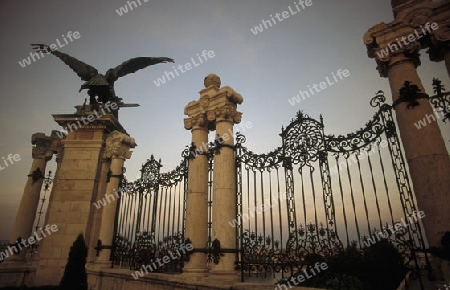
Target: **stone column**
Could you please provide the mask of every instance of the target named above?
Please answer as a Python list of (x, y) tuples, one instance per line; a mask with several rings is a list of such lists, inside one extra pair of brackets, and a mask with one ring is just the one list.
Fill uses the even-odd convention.
[[(91, 216), (88, 222), (87, 230), (92, 238), (88, 246), (89, 249), (95, 249), (97, 246), (102, 220), (103, 207), (98, 208), (95, 206), (93, 207)], [(100, 172), (101, 171), (99, 179), (97, 192), (92, 197), (91, 203), (96, 203), (101, 200), (106, 196), (107, 178), (111, 163), (111, 159), (106, 157), (103, 153), (102, 163), (100, 167)], [(97, 250), (92, 250), (88, 252), (87, 264), (88, 264), (87, 268), (91, 266), (97, 259)]]
[(236, 170), (233, 131), (233, 125), (240, 122), (241, 116), (236, 110), (236, 105), (227, 102), (220, 108), (216, 110), (216, 132), (220, 149), (214, 156), (213, 188), (212, 223), (212, 241), (216, 240), (220, 241), (220, 248), (223, 253), (218, 264), (213, 263), (211, 275), (220, 280), (224, 279), (228, 280), (237, 281), (239, 277), (236, 274), (235, 265), (236, 259), (236, 229), (230, 226), (229, 222), (235, 219), (237, 214), (236, 209), (237, 200), (236, 191)]
[(124, 165), (125, 159), (129, 159), (131, 156), (130, 148), (135, 148), (136, 146), (135, 140), (127, 135), (117, 131), (112, 131), (106, 139), (106, 147), (104, 153), (105, 158), (111, 159), (111, 162), (109, 174), (109, 183), (107, 181), (105, 198), (107, 202), (102, 211), (101, 226), (100, 228), (99, 239), (102, 245), (107, 247), (100, 250), (99, 256), (95, 263), (101, 266), (109, 268), (111, 265), (110, 257), (114, 231), (116, 210), (118, 199), (118, 191), (121, 177), (123, 173), (122, 169)]
[(189, 261), (185, 263), (183, 270), (183, 275), (187, 277), (196, 278), (206, 277), (208, 271), (206, 261), (207, 260), (205, 251), (207, 242), (208, 216), (208, 160), (207, 156), (208, 148), (208, 132), (209, 124), (206, 118), (204, 107), (199, 106), (200, 102), (194, 101), (187, 105), (184, 112), (189, 118), (184, 118), (184, 127), (192, 132), (192, 143), (189, 160), (188, 177), (188, 191), (186, 203), (186, 239), (190, 240), (194, 249), (190, 256)]
[[(220, 78), (215, 75), (209, 75), (205, 80), (205, 87), (210, 90), (207, 94), (210, 98), (210, 104), (208, 108), (207, 118), (209, 122), (215, 124), (216, 134), (216, 147), (214, 158), (213, 185), (212, 220), (212, 248), (221, 252), (220, 256), (212, 257), (217, 260), (213, 263), (209, 279), (221, 281), (228, 281), (232, 282), (240, 280), (235, 269), (236, 265), (237, 250), (236, 229), (230, 226), (229, 222), (236, 218), (237, 197), (236, 194), (236, 171), (234, 145), (233, 130), (233, 124), (240, 123), (242, 113), (237, 111), (237, 105), (243, 102), (243, 97), (228, 86), (220, 88)], [(220, 244), (220, 250), (218, 248)]]
[[(36, 133), (32, 135), (32, 144), (35, 145), (32, 149), (32, 155), (33, 161), (24, 190), (24, 191), (16, 217), (15, 223), (10, 240), (10, 244), (14, 244), (19, 237), (26, 240), (31, 236), (36, 215), (37, 208), (39, 203), (41, 190), (45, 173), (47, 162), (52, 158), (53, 154), (51, 147), (53, 138), (46, 136), (42, 133)], [(13, 256), (8, 260), (24, 260), (26, 250), (24, 250), (18, 255)]]
[[(418, 130), (414, 124), (428, 116), (433, 116), (434, 112), (428, 99), (418, 99), (419, 106), (408, 108), (408, 103), (400, 103), (396, 108), (396, 117), (410, 172), (419, 209), (424, 211), (427, 217), (422, 220), (424, 225), (430, 247), (441, 247), (441, 239), (444, 233), (450, 230), (450, 213), (448, 209), (450, 205), (450, 195), (448, 195), (448, 189), (450, 185), (450, 159), (437, 122), (432, 122)], [(423, 93), (424, 90), (411, 59), (400, 55), (392, 58), (389, 64), (388, 75), (394, 101), (398, 99), (400, 89), (406, 80), (418, 86)]]
[[(400, 102), (395, 108), (397, 121), (401, 139), (403, 144), (419, 209), (424, 211), (427, 217), (422, 220), (425, 227), (426, 234), (430, 247), (440, 247), (443, 233), (450, 230), (450, 212), (448, 208), (450, 204), (450, 195), (448, 195), (448, 189), (450, 185), (450, 159), (437, 122), (434, 121), (419, 129), (414, 124), (423, 119), (434, 117), (434, 113), (428, 100), (424, 98), (416, 100), (419, 106), (409, 106), (409, 102)], [(404, 36), (415, 35), (414, 31), (435, 21), (440, 28), (431, 32), (436, 36), (440, 29), (445, 30), (445, 26), (441, 20), (449, 15), (449, 11), (443, 7), (450, 7), (449, 3), (436, 3), (429, 1), (406, 0), (402, 1), (393, 1), (394, 14), (396, 18), (391, 24), (381, 23), (369, 29), (364, 36), (364, 40), (367, 46), (369, 57), (375, 58), (381, 76), (389, 79), (393, 103), (400, 98), (400, 90), (407, 81), (419, 88), (421, 93), (425, 93), (422, 83), (415, 68), (420, 64), (418, 53), (425, 45), (430, 45), (430, 43), (414, 41), (405, 46), (400, 46), (398, 40)], [(383, 49), (389, 53), (382, 54)]]

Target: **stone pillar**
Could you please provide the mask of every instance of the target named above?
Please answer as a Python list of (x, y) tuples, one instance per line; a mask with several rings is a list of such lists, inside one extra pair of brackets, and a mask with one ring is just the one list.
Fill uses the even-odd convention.
[(99, 237), (102, 246), (108, 247), (101, 249), (98, 258), (95, 263), (101, 265), (99, 266), (109, 268), (111, 265), (110, 257), (114, 231), (116, 210), (118, 199), (118, 191), (121, 178), (123, 173), (122, 169), (123, 169), (125, 159), (129, 159), (131, 156), (130, 148), (135, 148), (136, 146), (135, 140), (127, 135), (117, 131), (111, 132), (106, 140), (106, 147), (104, 153), (105, 158), (111, 159), (111, 162), (109, 174), (109, 180), (106, 186), (106, 192), (105, 197), (107, 204), (103, 207)]
[[(448, 208), (450, 204), (450, 195), (448, 195), (448, 189), (450, 185), (450, 159), (437, 122), (430, 122), (419, 130), (414, 124), (428, 116), (435, 116), (428, 99), (417, 99), (419, 106), (409, 106), (409, 102), (401, 102), (395, 107), (397, 122), (409, 167), (412, 181), (419, 209), (425, 211), (426, 217), (422, 220), (430, 247), (440, 247), (443, 233), (450, 230), (450, 212)], [(438, 34), (445, 31), (449, 14), (450, 3), (437, 3), (429, 1), (405, 0), (401, 1), (392, 1), (395, 19), (391, 24), (381, 23), (371, 28), (364, 36), (364, 41), (367, 46), (369, 57), (375, 58), (381, 76), (389, 79), (393, 103), (400, 98), (400, 90), (407, 81), (419, 88), (421, 93), (426, 93), (415, 68), (420, 64), (418, 53), (423, 47), (432, 43), (413, 41), (404, 46), (400, 46), (403, 36), (416, 35), (415, 30), (420, 29), (422, 35), (423, 33), (420, 26), (425, 27), (431, 23), (436, 22), (440, 28), (436, 30), (429, 30), (433, 36), (442, 39)], [(387, 54), (380, 53), (388, 47)], [(396, 48), (393, 44), (397, 44)]]
[(196, 278), (205, 277), (207, 274), (207, 260), (205, 251), (207, 242), (208, 216), (208, 160), (207, 156), (208, 148), (208, 138), (209, 124), (206, 118), (205, 107), (200, 106), (200, 102), (194, 101), (185, 106), (184, 114), (190, 117), (184, 119), (184, 128), (192, 131), (192, 143), (188, 171), (188, 191), (186, 203), (186, 239), (190, 240), (194, 249), (188, 262), (186, 262), (183, 271), (184, 276)]
[[(93, 210), (92, 214), (88, 222), (88, 228), (87, 230), (92, 238), (88, 245), (88, 249), (96, 249), (99, 237), (102, 220), (103, 208), (105, 207), (100, 207)], [(96, 203), (101, 200), (106, 196), (106, 191), (108, 175), (109, 169), (110, 171), (111, 160), (103, 154), (102, 163), (100, 167), (100, 172), (101, 171), (99, 179), (97, 192), (92, 197), (91, 203)], [(89, 250), (88, 253), (87, 264), (89, 265), (94, 263), (97, 259), (97, 250)]]
[[(52, 158), (53, 154), (52, 148), (51, 148), (53, 137), (49, 137), (42, 133), (36, 133), (32, 135), (32, 144), (35, 145), (32, 149), (32, 155), (33, 161), (24, 190), (16, 217), (12, 234), (10, 240), (10, 244), (14, 244), (19, 237), (26, 240), (32, 235), (33, 227), (40, 198), (40, 195), (46, 168), (47, 162)], [(24, 260), (25, 256), (26, 250), (22, 250), (18, 255), (11, 256), (10, 260)]]
[(212, 242), (216, 240), (220, 241), (220, 248), (223, 253), (218, 264), (213, 263), (211, 274), (212, 278), (222, 279), (236, 281), (240, 278), (236, 274), (235, 266), (237, 249), (236, 236), (236, 228), (230, 226), (229, 222), (235, 219), (237, 214), (236, 207), (237, 203), (236, 186), (236, 170), (234, 146), (233, 129), (234, 123), (239, 123), (241, 119), (241, 114), (236, 111), (236, 104), (227, 99), (220, 108), (216, 109), (216, 131), (219, 147), (219, 151), (214, 155), (213, 190), (212, 219)]
[[(428, 99), (418, 99), (419, 106), (408, 108), (408, 103), (400, 103), (396, 108), (396, 116), (402, 142), (405, 149), (405, 153), (419, 208), (425, 212), (426, 216), (422, 221), (424, 225), (430, 247), (441, 247), (441, 239), (444, 233), (450, 230), (450, 213), (448, 209), (450, 205), (450, 195), (448, 195), (448, 189), (450, 185), (450, 159), (437, 122), (432, 122), (419, 129), (413, 125), (425, 117), (435, 115)], [(388, 75), (394, 101), (398, 99), (400, 89), (406, 80), (418, 86), (423, 93), (424, 90), (411, 59), (403, 56), (395, 56), (389, 64)]]
[(228, 221), (236, 219), (236, 173), (233, 140), (233, 124), (241, 121), (241, 113), (236, 111), (237, 105), (243, 101), (242, 97), (229, 87), (220, 88), (221, 82), (218, 76), (211, 74), (204, 79), (205, 89), (201, 90), (199, 100), (190, 102), (185, 109), (184, 114), (190, 116), (184, 120), (185, 128), (192, 131), (191, 159), (189, 163), (188, 184), (188, 193), (186, 209), (186, 238), (190, 239), (194, 248), (194, 253), (190, 256), (190, 261), (185, 264), (183, 271), (187, 276), (205, 276), (207, 271), (206, 256), (204, 252), (208, 236), (208, 159), (207, 155), (208, 149), (208, 132), (214, 130), (223, 138), (218, 143), (217, 154), (214, 158), (212, 236), (212, 240), (218, 239), (225, 253), (213, 267), (211, 279), (238, 280), (235, 269), (236, 251), (236, 230), (228, 225)]
[(205, 89), (200, 93), (205, 96), (199, 100), (202, 104), (208, 104), (207, 117), (211, 130), (216, 130), (216, 138), (215, 142), (216, 148), (214, 158), (213, 185), (212, 216), (212, 247), (213, 253), (217, 250), (221, 253), (220, 256), (214, 256), (209, 279), (223, 282), (227, 281), (232, 282), (238, 281), (239, 278), (235, 269), (236, 265), (237, 250), (236, 229), (230, 226), (228, 223), (236, 218), (237, 197), (236, 194), (236, 171), (234, 147), (233, 128), (234, 124), (240, 123), (242, 113), (237, 111), (237, 105), (243, 102), (243, 97), (228, 86), (220, 87), (221, 82), (218, 76), (211, 74), (205, 78)]
[[(104, 180), (102, 176), (104, 146), (109, 133), (116, 130), (126, 133), (116, 118), (113, 114), (98, 115), (90, 106), (86, 106), (84, 110), (73, 114), (53, 115), (54, 120), (64, 128), (70, 128), (68, 134), (62, 141), (63, 147), (60, 167), (56, 173), (47, 211), (45, 223), (49, 225), (55, 224), (59, 230), (42, 239), (39, 250), (39, 263), (36, 270), (36, 285), (58, 285), (62, 276), (67, 261), (69, 250), (79, 233), (83, 234), (87, 245), (92, 245), (93, 237), (88, 227), (93, 227), (92, 223), (94, 212), (99, 210), (92, 203), (96, 201), (94, 197), (98, 196), (99, 184)], [(88, 248), (89, 252), (96, 251), (92, 248)]]

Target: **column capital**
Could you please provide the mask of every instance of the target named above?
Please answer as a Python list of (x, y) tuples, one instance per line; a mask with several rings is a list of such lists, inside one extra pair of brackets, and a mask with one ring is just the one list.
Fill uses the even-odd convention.
[(219, 77), (213, 73), (204, 78), (204, 82), (205, 88), (199, 92), (200, 96), (199, 100), (192, 101), (184, 108), (184, 114), (190, 116), (184, 120), (185, 124), (185, 128), (189, 130), (197, 128), (204, 128), (210, 130), (215, 130), (216, 122), (227, 121), (234, 123), (239, 123), (241, 120), (242, 113), (237, 111), (237, 105), (242, 103), (243, 99), (241, 95), (228, 86), (220, 87), (221, 81)]
[(61, 138), (57, 132), (60, 132), (56, 130), (53, 130), (51, 134), (52, 140), (50, 147), (54, 154), (56, 154), (56, 161), (58, 164), (61, 160), (61, 156), (63, 151), (64, 146), (63, 143), (63, 139), (65, 139), (65, 137)]
[(185, 129), (190, 130), (201, 129), (208, 130), (209, 124), (208, 119), (207, 121), (206, 114), (204, 113), (200, 113), (198, 114), (184, 119), (184, 125)]
[(447, 21), (443, 22), (438, 30), (434, 31), (434, 32), (431, 36), (430, 41), (431, 41), (429, 50), (427, 52), (431, 61), (438, 62), (444, 60), (444, 54), (450, 51), (450, 4), (449, 9), (448, 17)]
[(393, 62), (396, 63), (400, 57), (407, 57), (413, 60), (415, 67), (419, 66), (421, 64), (419, 56), (419, 52), (422, 47), (419, 41), (408, 42), (404, 36), (413, 35), (414, 37), (414, 29), (410, 26), (403, 23), (389, 23), (391, 24), (381, 23), (374, 26), (367, 31), (364, 36), (364, 42), (366, 45), (369, 58), (374, 58), (377, 64), (377, 69), (381, 77), (388, 77), (387, 73)]
[(47, 136), (43, 133), (34, 133), (32, 136), (31, 141), (32, 145), (34, 145), (32, 149), (32, 158), (35, 159), (44, 159), (47, 161), (51, 160), (52, 157), (54, 153), (52, 146), (52, 142), (57, 137), (53, 135), (51, 136)]
[(131, 158), (131, 153), (130, 148), (134, 148), (138, 145), (135, 143), (135, 139), (125, 134), (115, 130), (109, 134), (105, 141), (105, 150), (103, 156), (104, 158), (117, 159), (123, 159), (123, 160)]
[[(382, 77), (387, 77), (386, 72), (391, 58), (396, 55), (401, 54), (408, 56), (416, 56), (420, 50), (429, 48), (430, 59), (438, 61), (443, 59), (443, 48), (448, 49), (450, 30), (450, 2), (433, 2), (430, 0), (393, 0), (392, 3), (395, 19), (389, 23), (380, 23), (370, 28), (364, 35), (363, 40), (366, 45), (368, 57), (375, 59), (378, 65), (377, 69)], [(420, 65), (420, 61), (415, 59), (413, 63), (417, 66)]]
[(210, 122), (217, 122), (226, 121), (232, 123), (237, 124), (241, 122), (242, 114), (241, 112), (238, 112), (236, 106), (228, 103), (224, 103), (223, 106), (216, 108), (212, 110), (208, 111), (207, 117)]

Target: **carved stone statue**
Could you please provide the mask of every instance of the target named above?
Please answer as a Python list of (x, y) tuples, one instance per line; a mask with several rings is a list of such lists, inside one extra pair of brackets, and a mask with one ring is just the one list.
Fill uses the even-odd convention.
[(120, 102), (122, 99), (117, 97), (114, 90), (114, 82), (119, 78), (128, 74), (133, 73), (140, 69), (146, 68), (147, 66), (154, 65), (159, 63), (174, 62), (173, 59), (165, 57), (138, 57), (127, 60), (118, 66), (107, 71), (105, 75), (99, 74), (95, 68), (75, 58), (56, 50), (51, 50), (49, 46), (44, 44), (32, 44), (33, 48), (39, 52), (50, 53), (61, 59), (68, 66), (85, 82), (80, 88), (79, 92), (84, 89), (88, 89), (88, 94), (90, 97), (90, 104), (96, 104), (100, 102), (104, 104), (110, 101)]

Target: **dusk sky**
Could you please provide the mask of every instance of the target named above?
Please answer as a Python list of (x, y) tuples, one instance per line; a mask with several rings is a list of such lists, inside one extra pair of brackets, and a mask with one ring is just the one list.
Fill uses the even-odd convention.
[[(77, 93), (83, 81), (59, 59), (49, 54), (25, 64), (22, 60), (30, 57), (31, 43), (57, 44), (59, 50), (93, 66), (103, 73), (129, 59), (137, 56), (168, 57), (175, 59), (175, 64), (158, 64), (119, 79), (115, 84), (116, 93), (127, 103), (139, 103), (141, 107), (120, 109), (119, 121), (138, 144), (131, 159), (125, 162), (128, 179), (133, 180), (138, 176), (140, 166), (153, 154), (164, 163), (163, 172), (172, 170), (181, 160), (181, 152), (191, 139), (191, 133), (183, 128), (183, 109), (190, 101), (198, 99), (204, 77), (210, 73), (216, 73), (222, 80), (222, 86), (227, 85), (242, 95), (244, 102), (237, 109), (243, 113), (242, 125), (251, 122), (251, 127), (241, 131), (247, 136), (246, 145), (255, 152), (267, 152), (280, 145), (279, 135), (282, 125), (286, 126), (299, 110), (315, 118), (323, 115), (326, 134), (347, 134), (364, 126), (376, 111), (368, 103), (378, 90), (383, 90), (390, 103), (391, 97), (388, 80), (379, 76), (374, 59), (368, 59), (363, 34), (376, 23), (393, 21), (393, 15), (389, 0), (346, 0), (342, 1), (312, 0), (303, 7), (293, 0), (248, 0), (244, 1), (192, 0), (181, 1), (169, 0), (136, 0), (132, 10), (125, 0), (78, 1), (46, 0), (41, 1), (5, 0), (0, 2), (0, 33), (3, 44), (1, 56), (2, 74), (0, 81), (2, 90), (0, 156), (0, 163), (10, 154), (19, 154), (21, 159), (0, 171), (0, 239), (9, 239), (32, 159), (31, 134), (41, 132), (49, 135), (52, 130), (61, 129), (53, 120), (52, 114), (69, 114), (75, 112), (74, 106), (82, 104), (87, 96), (86, 91)], [(444, 63), (431, 63), (424, 49), (421, 53), (422, 64), (418, 70), (428, 94), (432, 94), (431, 83), (433, 77), (440, 78), (448, 90), (450, 85)], [(348, 70), (348, 75), (299, 103), (292, 105), (289, 101), (299, 93), (337, 74), (338, 70)], [(191, 63), (191, 68), (163, 84), (157, 85), (157, 79), (174, 72), (174, 67)], [(272, 19), (272, 27), (264, 27), (256, 34), (255, 27)], [(441, 126), (446, 140), (450, 140), (450, 126)], [(281, 22), (274, 15), (288, 10)], [(47, 169), (55, 169), (55, 157), (48, 164)], [(203, 63), (198, 59), (204, 51)]]

